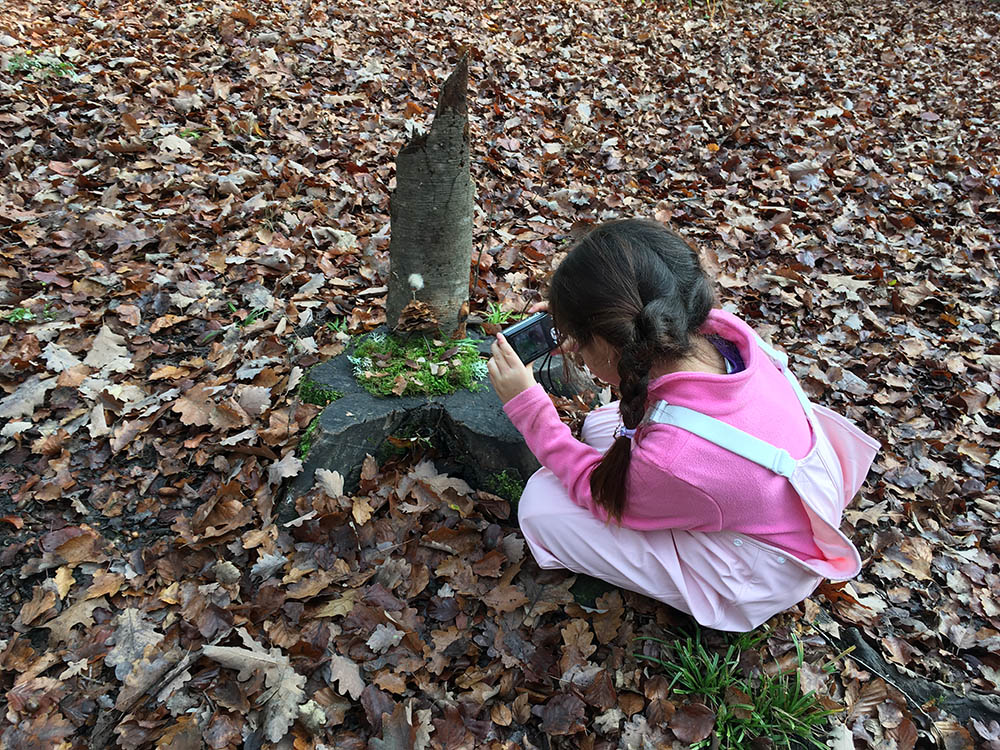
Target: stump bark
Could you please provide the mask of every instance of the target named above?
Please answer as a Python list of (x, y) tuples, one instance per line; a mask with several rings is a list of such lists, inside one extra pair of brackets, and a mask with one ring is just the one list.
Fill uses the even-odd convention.
[(464, 56), (444, 85), (429, 133), (414, 137), (400, 152), (396, 161), (396, 186), (390, 200), (391, 237), (387, 309), (387, 326), (402, 332), (433, 331), (449, 337), (459, 331), (468, 313), (469, 278), (472, 254), (472, 226), (474, 190), (470, 172), (470, 148), (467, 105), (468, 57)]

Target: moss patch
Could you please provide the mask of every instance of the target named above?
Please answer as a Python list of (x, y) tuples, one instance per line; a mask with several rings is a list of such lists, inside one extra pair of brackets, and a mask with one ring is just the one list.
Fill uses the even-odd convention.
[(343, 393), (334, 389), (326, 387), (317, 381), (311, 379), (307, 373), (300, 382), (297, 391), (297, 395), (301, 401), (321, 406), (325, 406), (334, 401), (342, 397)]
[(484, 388), (483, 380), (487, 377), (486, 361), (480, 356), (475, 340), (443, 341), (419, 337), (401, 339), (379, 332), (373, 332), (362, 339), (356, 346), (353, 355), (348, 358), (354, 366), (354, 374), (361, 386), (373, 395), (383, 397), (394, 396), (443, 395), (452, 393), (462, 388), (474, 391)]
[(488, 477), (483, 488), (487, 491), (503, 498), (512, 504), (515, 509), (525, 486), (517, 471), (507, 469)]
[(314, 437), (319, 425), (320, 417), (316, 416), (310, 423), (303, 433), (298, 445), (297, 452), (300, 459), (304, 459), (308, 456)]

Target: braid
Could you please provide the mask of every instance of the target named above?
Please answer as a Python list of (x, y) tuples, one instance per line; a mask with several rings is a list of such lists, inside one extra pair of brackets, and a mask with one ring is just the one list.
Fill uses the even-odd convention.
[(647, 341), (638, 339), (624, 347), (619, 360), (618, 371), (620, 378), (619, 390), (621, 395), (620, 411), (626, 428), (633, 429), (638, 425), (644, 414), (650, 370), (652, 366), (656, 348)]
[[(635, 325), (631, 342), (623, 348), (619, 359), (618, 370), (620, 378), (619, 389), (621, 396), (620, 411), (625, 429), (635, 429), (643, 419), (648, 391), (649, 376), (657, 351), (655, 344), (644, 339), (642, 327)], [(620, 522), (624, 511), (627, 498), (625, 482), (621, 479), (626, 476), (631, 457), (631, 439), (622, 436), (617, 438), (605, 457), (592, 473), (590, 482), (592, 494), (608, 512), (609, 516)]]
[[(659, 362), (677, 361), (690, 353), (694, 336), (706, 320), (713, 303), (713, 291), (694, 251), (682, 238), (657, 223), (641, 220), (628, 220), (599, 225), (577, 242), (554, 274), (550, 292), (550, 309), (560, 331), (574, 338), (583, 347), (598, 337), (619, 352), (618, 372), (621, 416), (626, 430), (636, 429), (644, 417), (651, 369)], [(631, 439), (619, 436), (589, 477), (592, 495), (598, 505), (619, 523), (625, 511)]]

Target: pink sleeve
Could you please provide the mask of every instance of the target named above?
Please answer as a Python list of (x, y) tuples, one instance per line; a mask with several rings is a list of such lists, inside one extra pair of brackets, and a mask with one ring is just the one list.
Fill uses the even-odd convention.
[(559, 418), (554, 406), (541, 385), (537, 384), (519, 394), (504, 405), (504, 410), (515, 426), (524, 437), (529, 448), (541, 464), (553, 472), (567, 489), (572, 500), (602, 520), (606, 519), (606, 513), (595, 503), (590, 490), (590, 474), (602, 458), (602, 453), (573, 437), (571, 430)]
[[(723, 527), (722, 513), (718, 504), (703, 491), (676, 477), (667, 468), (670, 456), (689, 438), (689, 433), (658, 425), (658, 435), (651, 435), (641, 448), (634, 448), (628, 479), (628, 499), (621, 526), (639, 530), (678, 529), (717, 531)], [(507, 402), (503, 409), (524, 438), (529, 448), (541, 464), (553, 472), (567, 490), (572, 501), (602, 521), (607, 520), (607, 513), (593, 498), (590, 488), (591, 473), (604, 456), (600, 451), (574, 438), (569, 427), (562, 423), (551, 401), (541, 385), (537, 384)]]

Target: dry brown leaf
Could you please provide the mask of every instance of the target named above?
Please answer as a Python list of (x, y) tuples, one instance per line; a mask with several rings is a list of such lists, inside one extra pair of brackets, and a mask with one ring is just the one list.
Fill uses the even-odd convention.
[(508, 584), (492, 588), (482, 599), (486, 606), (501, 614), (514, 611), (525, 604), (529, 601), (523, 590), (514, 585)]
[(539, 729), (549, 735), (566, 735), (575, 734), (585, 729), (582, 722), (585, 712), (585, 704), (576, 695), (561, 693), (551, 698), (544, 706), (536, 707), (533, 712), (541, 718)]
[(344, 495), (344, 478), (339, 472), (330, 470), (323, 468), (318, 468), (315, 472), (315, 486), (319, 488), (328, 496), (335, 499)]
[(329, 685), (335, 688), (340, 694), (347, 695), (354, 700), (358, 699), (365, 687), (358, 665), (346, 657), (333, 653), (330, 657), (328, 668), (329, 675), (327, 679)]
[(34, 412), (44, 401), (47, 392), (57, 386), (56, 377), (43, 378), (36, 374), (28, 378), (8, 396), (0, 400), (0, 418), (6, 418), (14, 420), (24, 417), (30, 417)]
[[(148, 621), (145, 613), (137, 608), (126, 608), (115, 617), (115, 632), (111, 640), (115, 647), (105, 657), (105, 663), (114, 668), (117, 679), (123, 681), (136, 663), (140, 660), (147, 646), (156, 646), (164, 637), (155, 630), (154, 624)], [(105, 601), (103, 598), (87, 601), (99, 603)]]
[(677, 709), (669, 723), (669, 727), (681, 742), (690, 743), (700, 742), (710, 736), (715, 726), (716, 714), (712, 709), (701, 703), (692, 703), (684, 705)]
[(265, 737), (272, 742), (278, 742), (284, 737), (293, 721), (297, 718), (299, 706), (305, 699), (304, 688), (306, 677), (295, 672), (288, 657), (276, 648), (268, 650), (254, 640), (244, 628), (236, 628), (245, 647), (204, 646), (203, 653), (208, 657), (231, 669), (239, 670), (238, 678), (241, 682), (247, 680), (254, 673), (264, 674), (265, 683), (269, 689), (263, 728)]
[(97, 607), (108, 608), (108, 602), (102, 597), (97, 599), (87, 600), (80, 600), (71, 605), (56, 617), (40, 626), (50, 630), (50, 644), (66, 643), (70, 641), (72, 629), (77, 625), (83, 625), (89, 628), (93, 623), (93, 612)]

